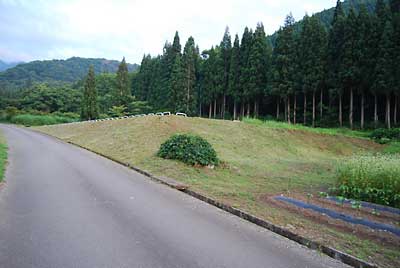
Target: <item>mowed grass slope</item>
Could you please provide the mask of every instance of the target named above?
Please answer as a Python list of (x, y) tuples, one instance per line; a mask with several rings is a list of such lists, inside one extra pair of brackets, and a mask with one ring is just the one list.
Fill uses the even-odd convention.
[[(348, 156), (357, 152), (374, 150), (380, 147), (370, 141), (345, 137), (338, 135), (323, 135), (310, 132), (286, 129), (270, 128), (239, 122), (170, 116), (171, 117), (148, 117), (83, 124), (47, 126), (38, 128), (39, 130), (63, 139), (70, 141), (125, 162), (128, 162), (157, 174), (171, 177), (185, 182), (200, 189), (210, 191), (221, 196), (233, 197), (237, 194), (244, 193), (253, 195), (286, 191), (288, 187), (292, 190), (303, 190), (308, 192), (310, 188), (326, 188), (334, 183), (332, 168), (334, 163), (339, 157)], [(155, 156), (161, 144), (174, 133), (190, 133), (199, 135), (207, 139), (215, 148), (222, 163), (221, 167), (215, 169), (203, 168), (196, 168), (171, 160), (165, 160)]]
[[(382, 267), (390, 267), (394, 260), (399, 260), (399, 253), (395, 248), (385, 247), (367, 239), (361, 239), (353, 235), (309, 220), (287, 211), (275, 207), (265, 202), (266, 196), (289, 192), (312, 193), (316, 196), (318, 191), (325, 191), (335, 184), (335, 164), (338, 160), (356, 153), (374, 152), (382, 150), (382, 146), (368, 140), (339, 135), (322, 134), (304, 129), (293, 129), (289, 127), (269, 126), (249, 123), (170, 116), (164, 117), (146, 117), (91, 123), (45, 126), (36, 128), (37, 130), (80, 145), (95, 151), (133, 165), (157, 175), (170, 177), (187, 184), (192, 188), (216, 199), (242, 209), (299, 233), (370, 261), (378, 262)], [(156, 154), (161, 144), (174, 133), (188, 133), (200, 135), (212, 144), (222, 162), (220, 166), (213, 169), (206, 167), (193, 167), (176, 161), (159, 158)]]

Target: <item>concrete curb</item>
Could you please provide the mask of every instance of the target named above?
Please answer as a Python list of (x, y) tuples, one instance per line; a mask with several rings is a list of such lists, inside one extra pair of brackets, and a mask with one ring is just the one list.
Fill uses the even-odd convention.
[[(356, 257), (320, 243), (301, 236), (290, 231), (282, 227), (235, 208), (208, 197), (204, 195), (189, 189), (187, 185), (182, 184), (172, 179), (156, 176), (145, 170), (136, 167), (128, 163), (123, 162), (114, 158), (95, 151), (70, 141), (66, 141), (68, 143), (96, 154), (125, 166), (153, 180), (183, 192), (191, 196), (243, 219), (287, 238), (311, 249), (320, 251), (330, 257), (333, 258), (353, 267), (360, 268), (379, 268), (377, 265), (364, 261)], [(35, 130), (40, 133), (57, 139), (65, 143), (65, 141), (57, 137)]]

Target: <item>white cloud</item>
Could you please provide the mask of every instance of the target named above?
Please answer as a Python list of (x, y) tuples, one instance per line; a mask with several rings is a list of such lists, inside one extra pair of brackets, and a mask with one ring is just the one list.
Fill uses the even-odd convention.
[(202, 50), (220, 42), (225, 28), (228, 25), (233, 36), (237, 32), (240, 36), (245, 26), (254, 27), (259, 20), (264, 23), (267, 33), (273, 33), (282, 23), (286, 14), (292, 11), (296, 19), (301, 19), (306, 11), (310, 14), (335, 5), (336, 0), (306, 0), (302, 1), (286, 0), (275, 1), (269, 0), (208, 0), (196, 1), (188, 0), (184, 1), (178, 0), (161, 1), (149, 0), (117, 0), (111, 1), (79, 0), (41, 0), (37, 1), (17, 0), (0, 0), (0, 35), (2, 39), (0, 46), (0, 59), (11, 60), (23, 60), (65, 58), (72, 56), (95, 57), (101, 57), (119, 59), (125, 56), (129, 62), (139, 62), (144, 53), (158, 54), (162, 52), (163, 45), (167, 39), (171, 41), (176, 29), (180, 34), (182, 46), (187, 38), (192, 35)]

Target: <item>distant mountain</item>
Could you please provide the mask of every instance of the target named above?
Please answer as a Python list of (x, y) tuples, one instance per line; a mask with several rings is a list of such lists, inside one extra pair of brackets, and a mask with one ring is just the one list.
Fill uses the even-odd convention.
[[(88, 71), (90, 65), (93, 65), (96, 74), (106, 72), (113, 73), (117, 71), (120, 62), (115, 60), (100, 59), (94, 58), (87, 58), (73, 57), (66, 60), (54, 60), (34, 61), (27, 63), (19, 64), (0, 73), (0, 89), (13, 89), (26, 87), (30, 86), (33, 82), (46, 82), (52, 84), (71, 83), (84, 78)], [(128, 64), (128, 71), (134, 71), (138, 68), (138, 64)]]
[(5, 70), (13, 67), (23, 62), (5, 62), (1, 60), (0, 61), (0, 72), (4, 71)]
[[(362, 4), (364, 4), (369, 12), (374, 12), (377, 0), (347, 0), (343, 1), (343, 8), (346, 14), (350, 11), (351, 7), (352, 8), (357, 12), (359, 11)], [(318, 17), (328, 30), (329, 29), (333, 18), (334, 14), (335, 7), (331, 7), (333, 8), (330, 8), (314, 14), (308, 14)], [(276, 39), (277, 33), (276, 31), (275, 33), (268, 37), (268, 38), (274, 46), (274, 44)], [(295, 24), (295, 29), (300, 32), (302, 25), (302, 19)]]

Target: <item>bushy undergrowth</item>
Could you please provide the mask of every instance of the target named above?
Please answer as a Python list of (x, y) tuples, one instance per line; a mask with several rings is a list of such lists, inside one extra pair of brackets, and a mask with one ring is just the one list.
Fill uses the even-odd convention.
[(198, 136), (185, 134), (176, 134), (171, 137), (165, 142), (161, 146), (158, 153), (158, 156), (168, 159), (175, 159), (191, 165), (200, 165), (204, 166), (209, 165), (217, 165), (219, 161), (216, 153), (208, 141)]
[(23, 114), (13, 116), (10, 120), (11, 123), (23, 125), (28, 126), (52, 125), (54, 124), (67, 123), (77, 121), (69, 117), (65, 117), (52, 115), (41, 115)]
[(370, 135), (370, 138), (375, 140), (377, 142), (383, 144), (388, 143), (392, 141), (400, 141), (400, 128), (384, 129), (382, 128), (374, 130)]
[(400, 155), (396, 154), (397, 155), (373, 155), (355, 156), (339, 163), (337, 169), (338, 183), (338, 187), (335, 189), (337, 194), (348, 198), (352, 198), (400, 208)]

